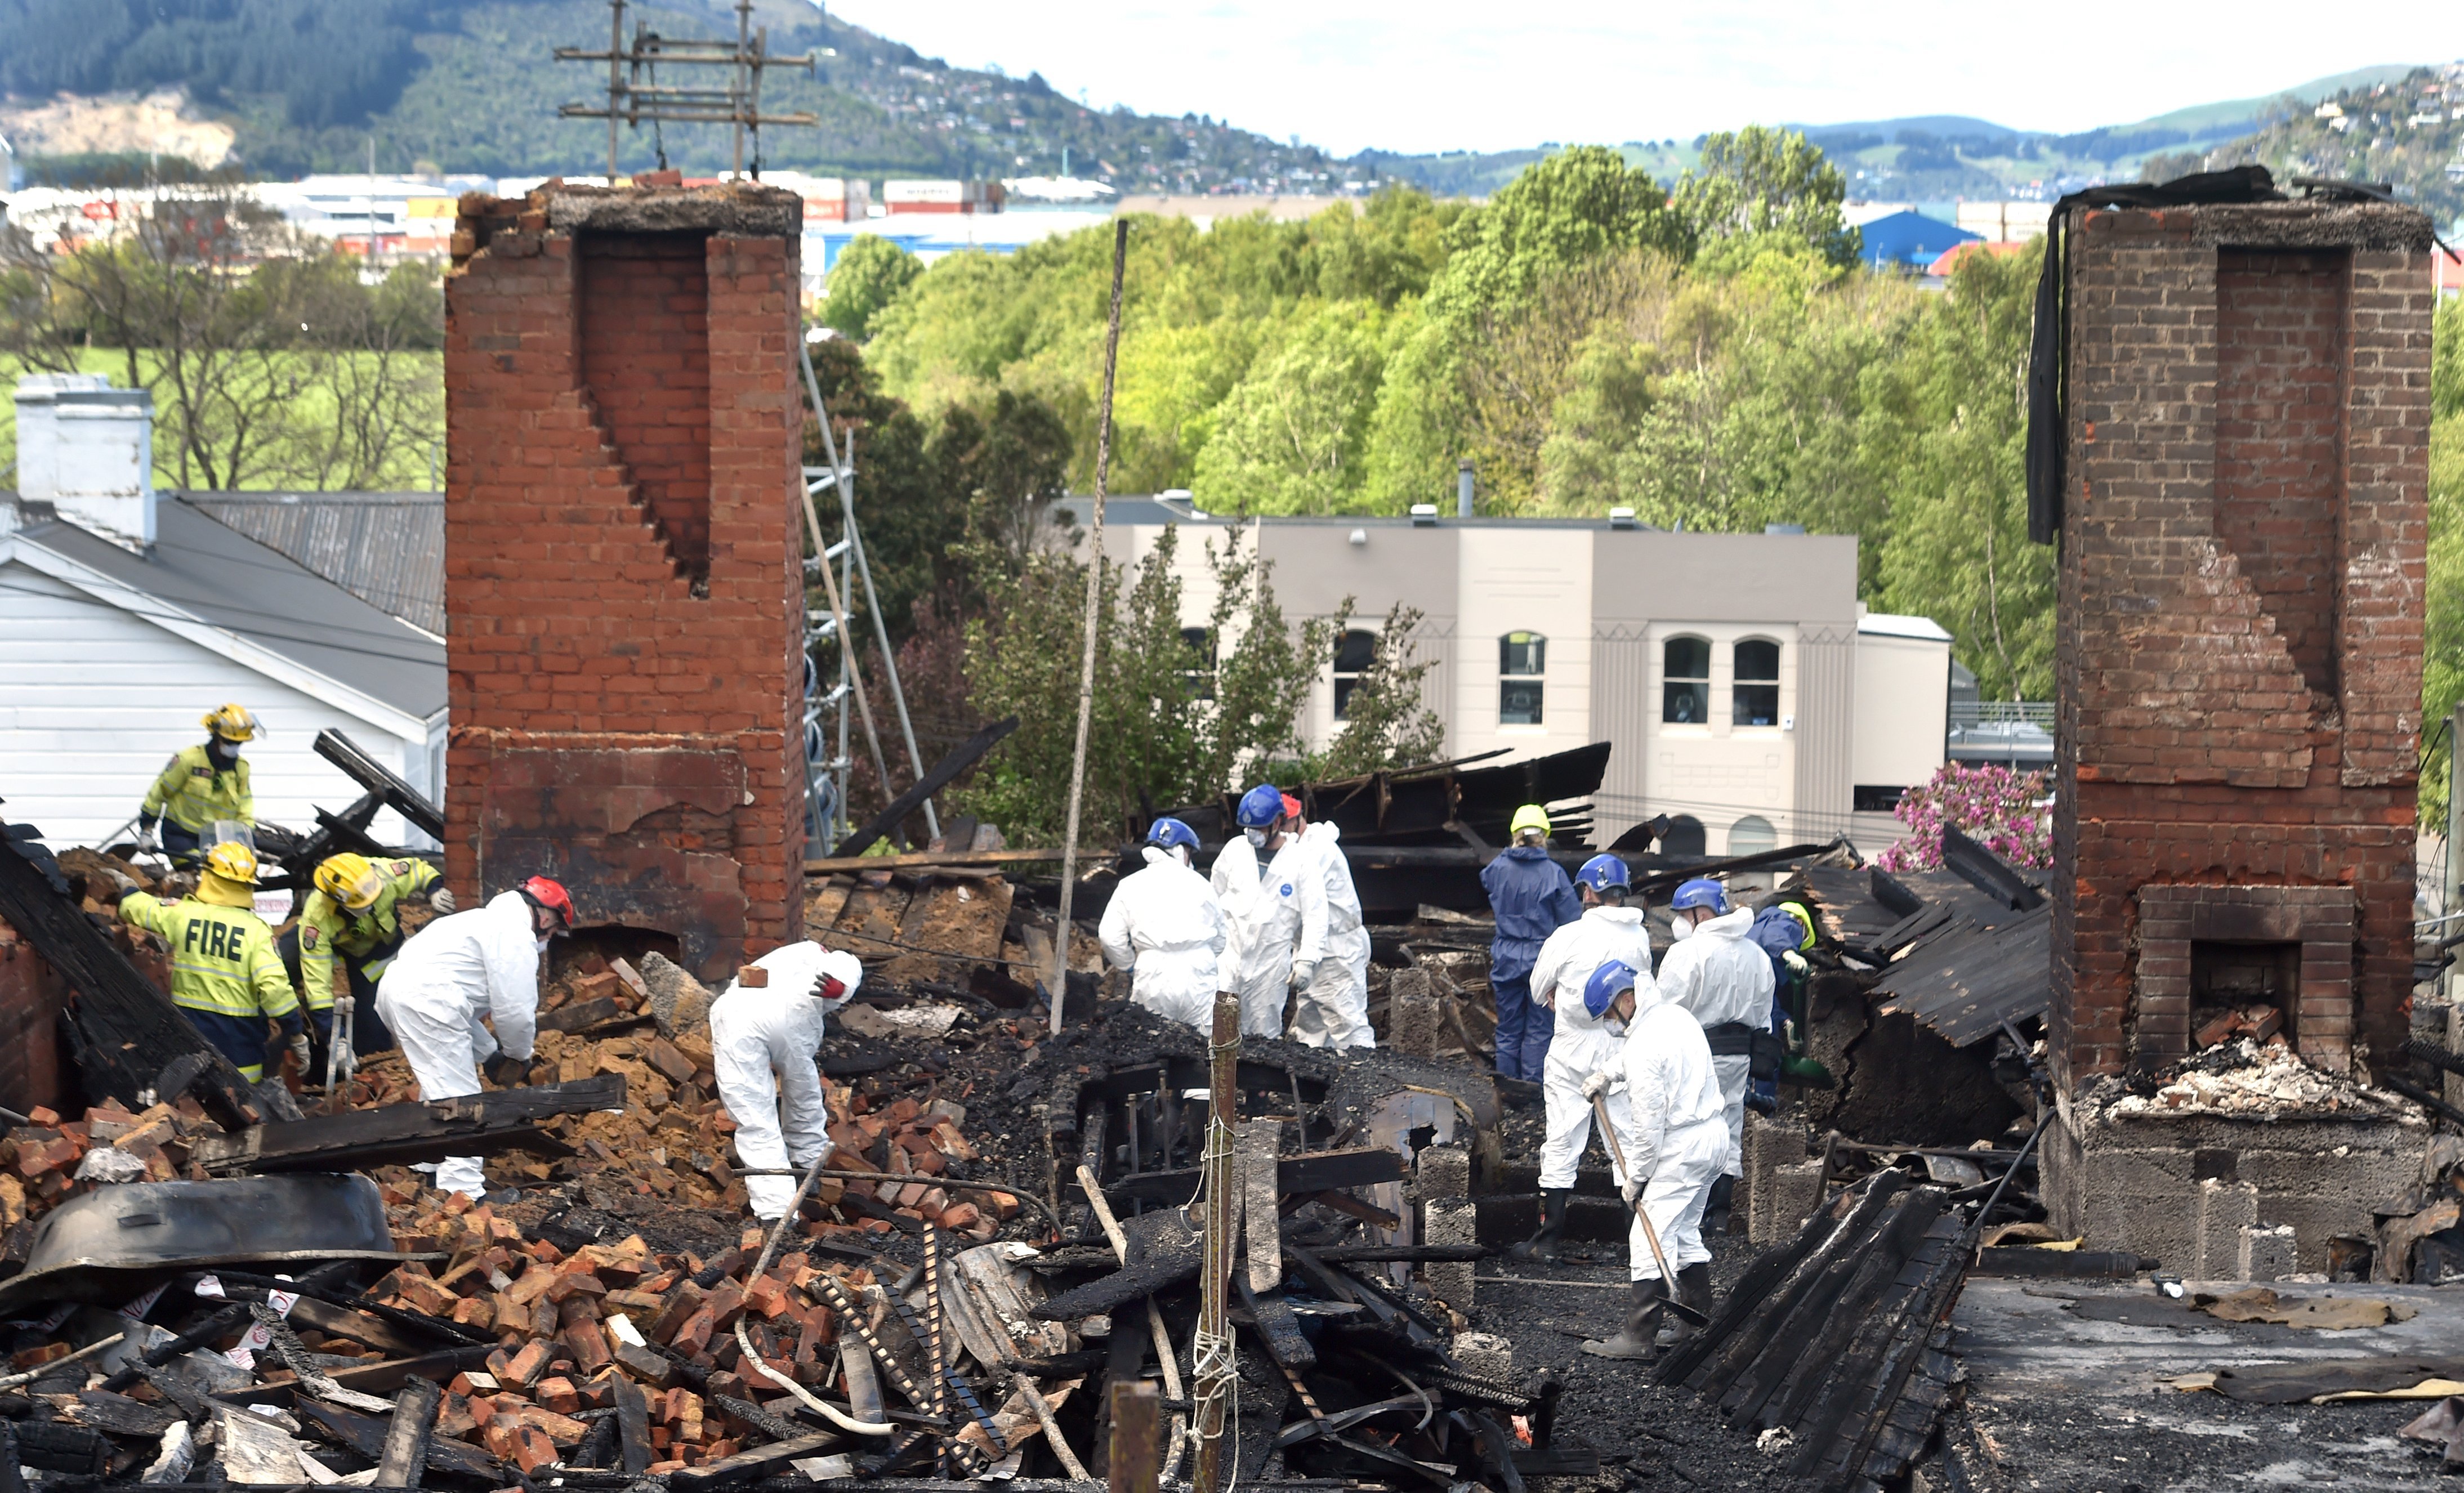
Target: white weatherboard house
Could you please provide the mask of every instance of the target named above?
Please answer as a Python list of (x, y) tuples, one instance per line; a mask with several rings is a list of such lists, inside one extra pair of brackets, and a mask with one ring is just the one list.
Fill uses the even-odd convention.
[[(319, 732), (335, 728), (433, 799), (442, 781), (448, 696), (443, 639), (385, 611), (209, 514), (209, 504), (154, 489), (149, 395), (112, 388), (99, 376), (31, 376), (19, 384), (17, 491), (0, 493), (0, 820), (36, 824), (53, 847), (96, 843), (125, 825), (173, 752), (205, 739), (199, 717), (228, 700), (246, 705), (269, 731), (246, 748), (259, 820), (306, 831), (319, 805), (339, 813), (358, 799), (361, 787), (313, 752)], [(370, 827), (386, 844), (420, 843), (390, 809)]]

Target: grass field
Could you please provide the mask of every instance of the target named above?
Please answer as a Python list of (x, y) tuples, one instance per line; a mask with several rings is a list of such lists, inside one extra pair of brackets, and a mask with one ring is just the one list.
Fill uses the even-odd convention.
[[(242, 490), (308, 490), (349, 487), (371, 491), (432, 491), (444, 472), (441, 353), (421, 352), (391, 355), (408, 363), (409, 384), (378, 461), (363, 462), (342, 457), (361, 443), (341, 439), (338, 425), (342, 376), (366, 378), (376, 366), (374, 354), (352, 354), (348, 364), (313, 355), (276, 355), (251, 380), (253, 422), (269, 431), (259, 458), (244, 461), (241, 478), (233, 486)], [(155, 464), (157, 487), (208, 487), (193, 463), (184, 476), (175, 422), (167, 415), (168, 397), (158, 392)], [(16, 410), (13, 398), (0, 402), (0, 490), (16, 487)], [(82, 354), (79, 371), (107, 375), (116, 388), (128, 385), (129, 359), (121, 349), (96, 348)], [(29, 365), (0, 355), (0, 377), (12, 391)], [(150, 352), (138, 354), (141, 378), (158, 376), (161, 360)], [(228, 450), (229, 435), (217, 448)]]

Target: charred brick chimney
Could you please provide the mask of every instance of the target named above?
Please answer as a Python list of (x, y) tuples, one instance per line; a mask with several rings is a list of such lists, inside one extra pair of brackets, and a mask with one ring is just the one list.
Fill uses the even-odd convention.
[(551, 182), (520, 200), (463, 198), (447, 288), (447, 598), (451, 729), (446, 805), (449, 879), (463, 894), (492, 894), (539, 872), (566, 882), (583, 921), (661, 931), (679, 938), (687, 967), (709, 977), (802, 933), (802, 551), (794, 516), (802, 415), (795, 371), (802, 205), (792, 193), (756, 187), (590, 188)]
[(2325, 1066), (2345, 1067), (2359, 1040), (2384, 1057), (2407, 1036), (2425, 566), (2431, 305), (2430, 224), (2417, 210), (2383, 203), (2284, 202), (2071, 212), (2067, 224), (2067, 450), (2058, 542), (2057, 897), (2050, 1054), (2066, 1091), (2133, 1065), (2157, 1065), (2191, 1051), (2203, 1003), (2273, 1000), (2299, 1052)]

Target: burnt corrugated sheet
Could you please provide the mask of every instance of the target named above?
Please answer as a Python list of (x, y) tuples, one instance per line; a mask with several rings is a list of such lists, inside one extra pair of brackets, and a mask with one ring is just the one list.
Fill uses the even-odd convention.
[(373, 493), (191, 492), (179, 494), (183, 501), (304, 567), (382, 610), (434, 634), (443, 634), (444, 516), (442, 493)]
[(2047, 903), (1997, 928), (1986, 928), (1970, 917), (1954, 920), (1886, 968), (1872, 988), (1873, 995), (1889, 998), (1878, 1008), (1881, 1014), (1903, 1013), (1961, 1047), (1992, 1036), (2005, 1021), (2014, 1023), (2043, 1015), (2049, 1002), (2051, 906)]

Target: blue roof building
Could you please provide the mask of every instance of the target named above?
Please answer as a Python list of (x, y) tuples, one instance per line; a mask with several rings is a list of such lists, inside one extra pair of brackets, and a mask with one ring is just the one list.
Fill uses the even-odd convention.
[(1877, 269), (1885, 265), (1903, 265), (1922, 271), (1956, 244), (1979, 240), (1980, 235), (1913, 210), (1903, 210), (1862, 224), (1862, 258)]

